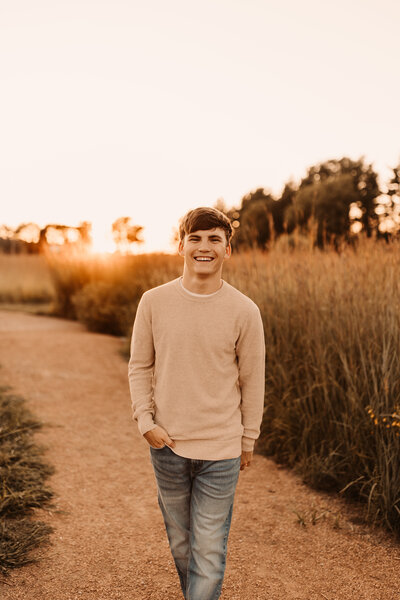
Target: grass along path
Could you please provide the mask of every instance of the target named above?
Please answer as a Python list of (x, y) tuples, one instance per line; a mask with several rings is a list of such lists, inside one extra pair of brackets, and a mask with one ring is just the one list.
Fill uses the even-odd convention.
[[(42, 561), (14, 571), (0, 590), (2, 600), (144, 600), (179, 599), (180, 591), (157, 503), (155, 483), (146, 442), (141, 437), (131, 419), (126, 364), (119, 353), (122, 341), (111, 336), (89, 333), (78, 323), (14, 312), (0, 312), (0, 358), (2, 382), (26, 399), (30, 408), (47, 426), (35, 434), (37, 441), (48, 446), (46, 457), (56, 470), (49, 483), (55, 494), (56, 511), (38, 515), (54, 528), (51, 545), (43, 554)], [(399, 592), (400, 545), (388, 534), (360, 524), (358, 508), (345, 505), (341, 499), (310, 490), (295, 476), (262, 456), (256, 456), (251, 468), (240, 473), (232, 523), (222, 600), (387, 600), (397, 600)]]
[(52, 493), (45, 483), (52, 471), (51, 465), (47, 464), (43, 457), (44, 449), (35, 444), (33, 434), (41, 425), (28, 410), (23, 399), (15, 396), (8, 390), (0, 388), (0, 554), (0, 574), (6, 576), (11, 568), (18, 568), (31, 562), (30, 550), (47, 541), (51, 530), (49, 525), (32, 518), (36, 507), (49, 507), (51, 501)]

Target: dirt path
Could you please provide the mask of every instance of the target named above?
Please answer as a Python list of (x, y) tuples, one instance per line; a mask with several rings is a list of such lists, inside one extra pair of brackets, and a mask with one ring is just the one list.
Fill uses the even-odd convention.
[[(36, 439), (48, 447), (47, 458), (57, 469), (50, 483), (57, 496), (57, 509), (66, 512), (39, 515), (55, 527), (51, 546), (41, 551), (43, 561), (13, 572), (8, 585), (0, 585), (0, 595), (3, 600), (172, 600), (182, 598), (156, 499), (156, 488), (147, 446), (131, 419), (127, 378), (127, 365), (119, 354), (120, 340), (108, 336), (88, 333), (78, 324), (57, 319), (0, 311), (0, 383), (11, 385), (14, 391), (24, 396), (37, 417), (51, 425), (38, 434)], [(346, 507), (341, 500), (309, 490), (293, 475), (261, 456), (256, 456), (251, 468), (241, 472), (236, 496), (222, 600), (397, 600), (400, 596), (400, 546), (386, 534), (373, 531), (357, 523), (357, 509)], [(306, 527), (301, 526), (293, 510), (306, 517)], [(311, 525), (312, 513), (317, 517), (316, 525)]]

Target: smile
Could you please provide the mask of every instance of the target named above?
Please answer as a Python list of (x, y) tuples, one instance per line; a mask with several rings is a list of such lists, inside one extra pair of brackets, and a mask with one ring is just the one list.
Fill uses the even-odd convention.
[(195, 257), (193, 258), (197, 261), (204, 262), (210, 262), (214, 259), (211, 257)]

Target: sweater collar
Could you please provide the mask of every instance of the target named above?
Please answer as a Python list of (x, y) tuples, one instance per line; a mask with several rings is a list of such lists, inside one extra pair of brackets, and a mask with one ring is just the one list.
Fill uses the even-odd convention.
[(181, 276), (174, 280), (175, 287), (179, 294), (187, 299), (192, 301), (204, 303), (211, 302), (219, 298), (225, 294), (227, 287), (227, 283), (223, 280), (220, 288), (215, 292), (211, 294), (194, 294), (190, 292), (184, 288), (181, 282), (183, 276)]

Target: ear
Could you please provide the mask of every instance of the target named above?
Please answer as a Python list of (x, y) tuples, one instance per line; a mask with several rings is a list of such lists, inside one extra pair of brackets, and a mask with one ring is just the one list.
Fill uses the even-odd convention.
[(224, 259), (228, 259), (231, 255), (231, 251), (232, 251), (230, 243), (226, 246), (226, 249)]
[(182, 241), (179, 241), (178, 250), (178, 254), (181, 256), (183, 256), (183, 247), (184, 245)]

